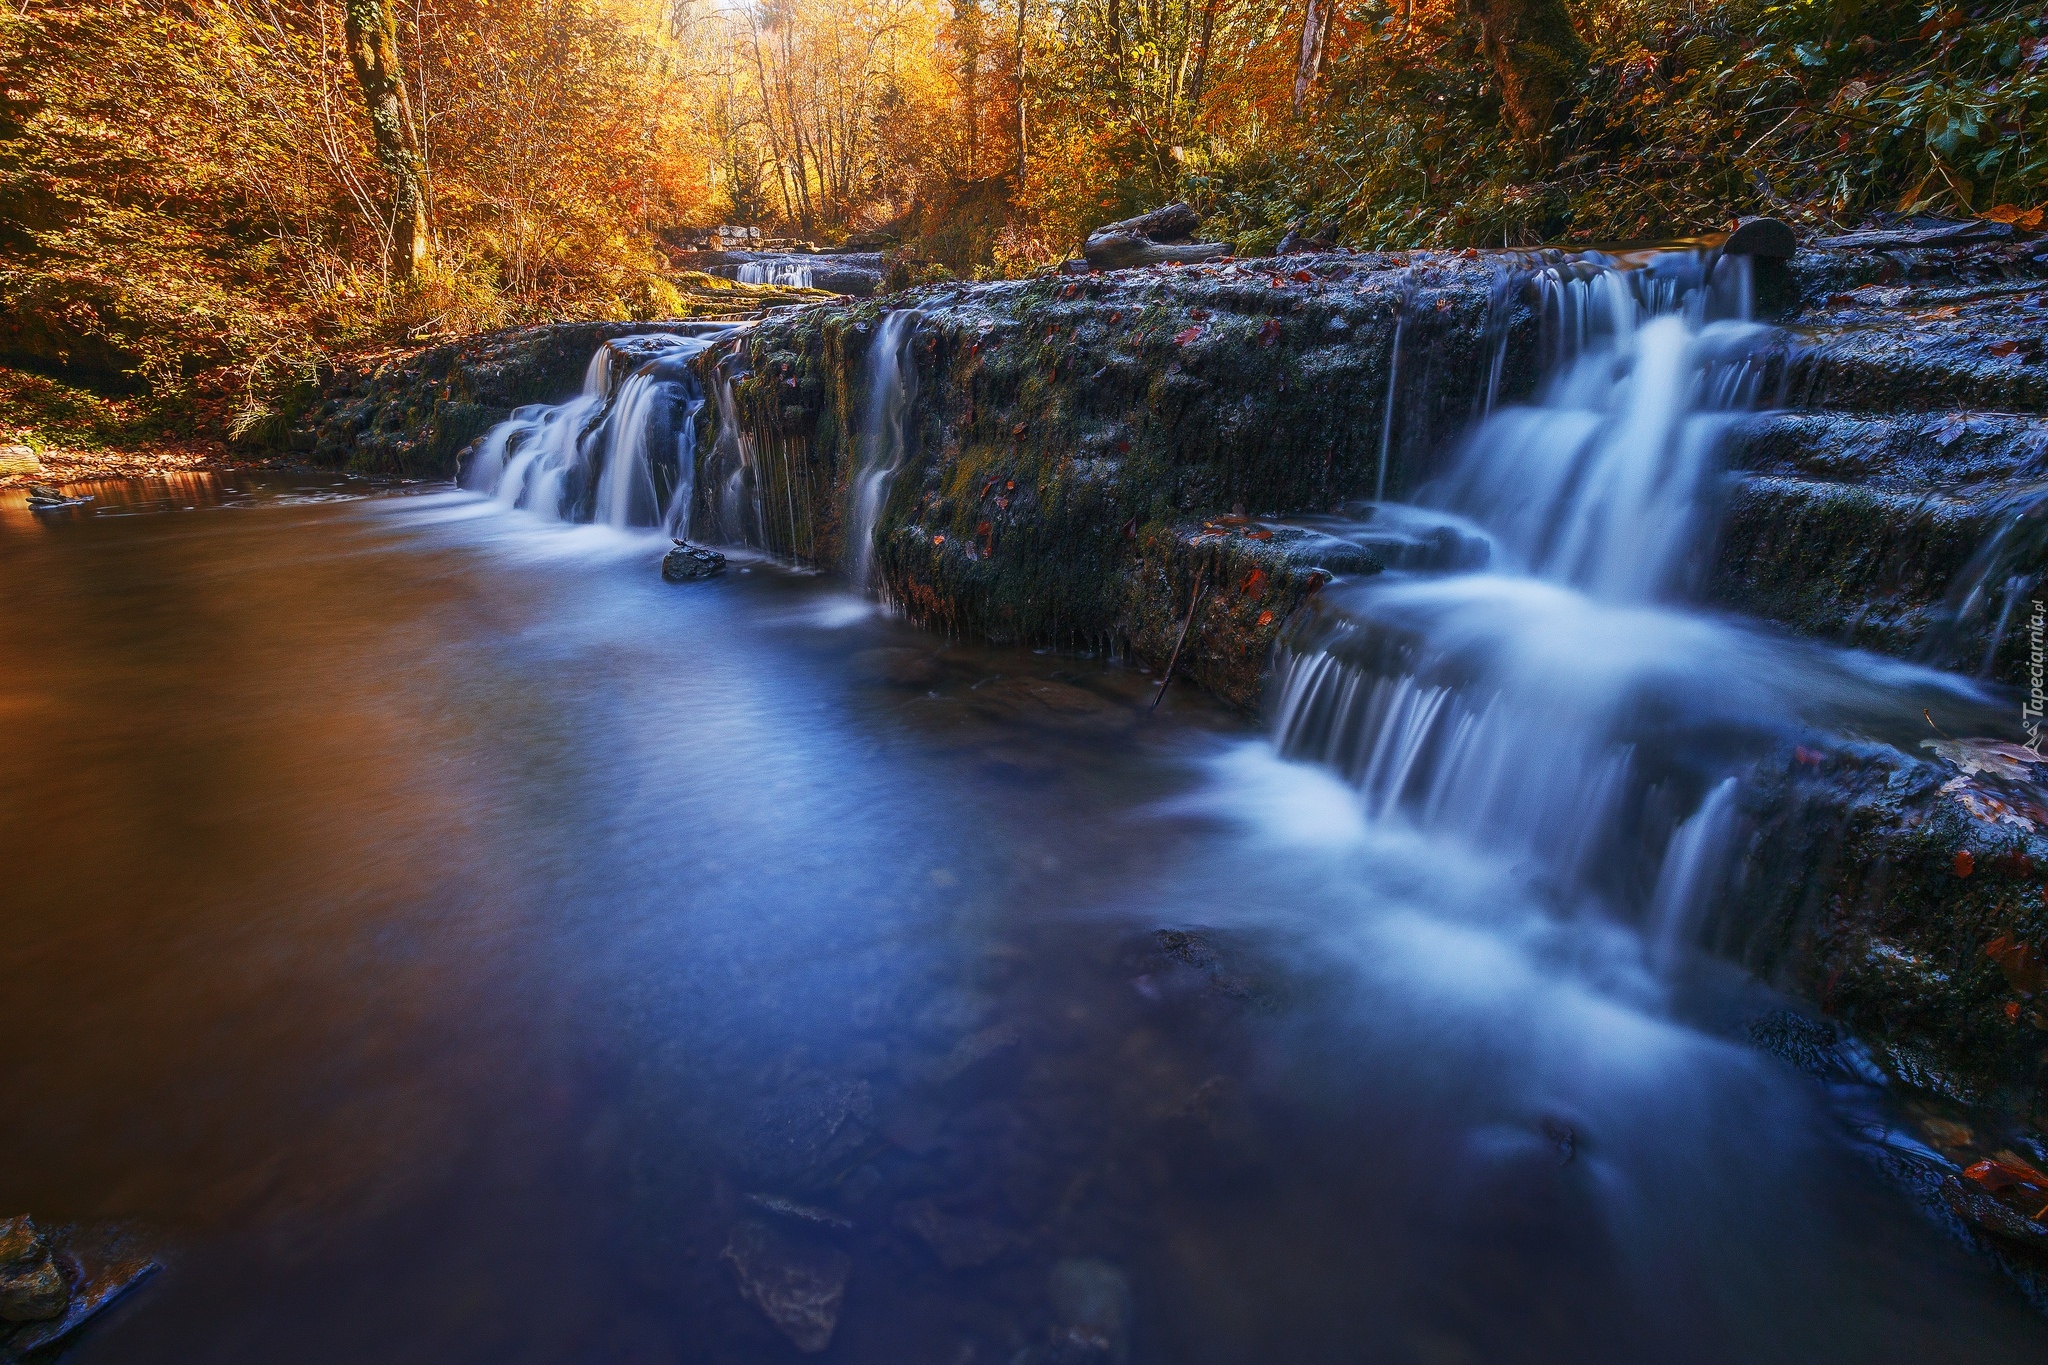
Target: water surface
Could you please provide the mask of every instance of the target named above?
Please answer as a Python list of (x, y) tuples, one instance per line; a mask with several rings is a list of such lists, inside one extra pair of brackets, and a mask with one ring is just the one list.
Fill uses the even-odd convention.
[[(2048, 1359), (2034, 1311), (1870, 1169), (1818, 1087), (1737, 1043), (1742, 1019), (1783, 1002), (1711, 968), (1676, 1012), (1628, 927), (1554, 913), (1514, 870), (1363, 818), (1360, 793), (1320, 768), (1278, 760), (1256, 726), (1177, 693), (1149, 720), (1150, 677), (1110, 662), (952, 644), (876, 615), (834, 579), (746, 561), (712, 584), (661, 584), (654, 537), (538, 523), (465, 494), (248, 479), (106, 489), (87, 513), (45, 519), (0, 503), (0, 809), (13, 836), (2, 923), (9, 1005), (0, 1205), (50, 1218), (132, 1217), (163, 1242), (168, 1270), (86, 1337), (79, 1361), (779, 1361), (798, 1355), (737, 1293), (720, 1250), (765, 1194), (827, 1208), (853, 1227), (812, 1231), (854, 1262), (830, 1361), (1007, 1362), (1045, 1338), (1049, 1269), (1069, 1257), (1108, 1261), (1130, 1281), (1137, 1362), (1994, 1362)], [(912, 1215), (925, 1206), (1004, 1239), (986, 1263), (949, 1270)]]

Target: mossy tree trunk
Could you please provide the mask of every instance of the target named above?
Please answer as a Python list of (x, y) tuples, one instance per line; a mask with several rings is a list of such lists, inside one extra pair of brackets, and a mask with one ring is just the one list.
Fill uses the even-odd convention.
[(394, 275), (403, 282), (413, 279), (430, 263), (431, 251), (425, 162), (398, 61), (396, 18), (389, 0), (346, 0), (344, 7), (344, 34), (349, 56), (365, 101), (378, 160), (391, 184), (390, 261)]
[(1539, 155), (1548, 156), (1549, 137), (1559, 106), (1586, 67), (1589, 51), (1574, 29), (1564, 0), (1470, 0), (1471, 10), (1479, 23), (1482, 48), (1493, 68), (1501, 93), (1505, 118), (1519, 138), (1542, 146)]

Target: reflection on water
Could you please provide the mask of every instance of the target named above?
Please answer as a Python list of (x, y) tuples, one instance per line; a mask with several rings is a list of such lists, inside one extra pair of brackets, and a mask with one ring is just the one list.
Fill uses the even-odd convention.
[[(1768, 1001), (1733, 980), (1707, 990), (1696, 1027), (1665, 1018), (1629, 930), (1552, 915), (1517, 872), (1363, 819), (1354, 789), (1181, 693), (1147, 722), (1150, 678), (1107, 663), (947, 644), (849, 602), (835, 583), (741, 560), (719, 581), (677, 589), (655, 575), (661, 542), (603, 526), (546, 527), (451, 493), (350, 501), (362, 484), (237, 482), (49, 518), (0, 502), (0, 713), (9, 1015), (0, 1210), (140, 1218), (170, 1246), (168, 1272), (86, 1340), (81, 1361), (777, 1361), (798, 1354), (738, 1287), (779, 1267), (847, 1277), (827, 1359), (854, 1361), (1431, 1362), (2029, 1361), (2043, 1357), (2038, 1319), (1848, 1151), (1819, 1091), (1718, 1036)], [(1128, 1326), (1054, 1334), (1129, 1294)]]

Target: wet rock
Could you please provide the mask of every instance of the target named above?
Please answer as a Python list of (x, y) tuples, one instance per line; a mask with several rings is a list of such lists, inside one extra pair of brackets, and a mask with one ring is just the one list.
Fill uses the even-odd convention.
[(51, 1255), (69, 1288), (68, 1301), (59, 1315), (22, 1326), (4, 1345), (5, 1352), (16, 1358), (31, 1356), (63, 1342), (160, 1267), (149, 1250), (127, 1229), (117, 1226), (62, 1227), (48, 1237)]
[(836, 1328), (852, 1267), (851, 1258), (835, 1248), (791, 1237), (760, 1221), (745, 1220), (734, 1227), (720, 1258), (732, 1266), (740, 1293), (800, 1350), (812, 1354), (826, 1349)]
[(948, 1270), (972, 1269), (987, 1265), (1017, 1246), (1019, 1240), (1007, 1230), (987, 1221), (948, 1213), (934, 1199), (919, 1199), (899, 1204), (892, 1215), (895, 1226), (919, 1238)]
[(1792, 228), (1780, 220), (1764, 217), (1752, 217), (1741, 221), (1736, 229), (1721, 246), (1724, 255), (1747, 255), (1766, 259), (1785, 260), (1793, 257), (1797, 244)]
[(661, 568), (662, 577), (668, 582), (685, 582), (710, 578), (723, 572), (727, 564), (726, 556), (716, 551), (679, 540), (663, 557)]
[(0, 1222), (0, 1320), (12, 1323), (34, 1322), (60, 1316), (69, 1299), (69, 1290), (45, 1240), (29, 1216), (23, 1215)]
[(32, 1322), (57, 1317), (62, 1313), (69, 1299), (69, 1291), (61, 1273), (47, 1253), (41, 1260), (18, 1265), (0, 1272), (0, 1320), (16, 1323)]
[(765, 1180), (779, 1185), (802, 1185), (829, 1178), (860, 1151), (872, 1134), (874, 1119), (870, 1088), (866, 1080), (847, 1082), (817, 1078), (796, 1083), (758, 1107), (743, 1136), (742, 1164)]

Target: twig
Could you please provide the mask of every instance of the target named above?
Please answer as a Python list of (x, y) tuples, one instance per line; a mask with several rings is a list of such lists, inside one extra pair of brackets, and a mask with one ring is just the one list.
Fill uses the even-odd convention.
[(1148, 710), (1155, 712), (1170, 685), (1179, 657), (1193, 621), (1206, 592), (1205, 578), (1207, 566), (1203, 566), (1198, 572), (1195, 585), (1195, 591), (1188, 614), (1171, 655), (1159, 688)]

